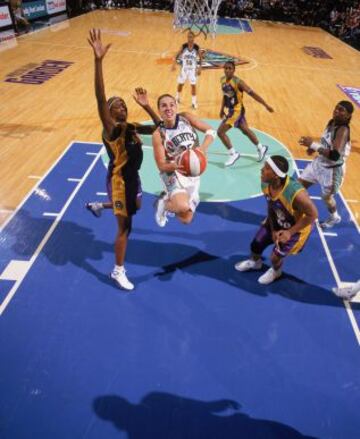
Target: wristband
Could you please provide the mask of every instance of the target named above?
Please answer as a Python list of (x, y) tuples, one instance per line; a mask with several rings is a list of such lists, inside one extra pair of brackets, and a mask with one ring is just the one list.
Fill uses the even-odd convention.
[(314, 142), (313, 141), (309, 147), (309, 149), (314, 150), (312, 151), (317, 151), (322, 147), (321, 144)]
[(210, 136), (214, 139), (215, 139), (217, 135), (216, 131), (212, 129), (208, 129), (205, 133), (205, 135), (209, 135)]

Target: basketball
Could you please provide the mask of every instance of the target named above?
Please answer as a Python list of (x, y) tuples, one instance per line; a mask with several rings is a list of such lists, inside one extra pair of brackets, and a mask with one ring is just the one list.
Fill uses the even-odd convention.
[(183, 152), (180, 157), (178, 163), (184, 169), (179, 170), (183, 175), (195, 177), (200, 175), (206, 170), (207, 160), (205, 154), (198, 148), (194, 149), (189, 149)]

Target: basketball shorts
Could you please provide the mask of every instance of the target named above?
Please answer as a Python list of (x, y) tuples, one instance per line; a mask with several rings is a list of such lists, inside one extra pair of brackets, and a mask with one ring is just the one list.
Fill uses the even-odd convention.
[(114, 215), (119, 215), (127, 217), (135, 214), (138, 209), (138, 199), (142, 197), (142, 190), (140, 177), (138, 173), (134, 173), (131, 177), (124, 178), (124, 176), (120, 174), (113, 174), (109, 173), (107, 177), (107, 190), (109, 199), (113, 204), (113, 209)]
[(187, 69), (183, 68), (181, 70), (177, 80), (179, 84), (184, 84), (186, 81), (187, 80), (189, 81), (191, 85), (195, 85), (197, 81), (196, 69)]
[(317, 183), (320, 184), (321, 190), (322, 195), (326, 196), (334, 194), (338, 192), (343, 182), (344, 175), (345, 171), (345, 164), (330, 168), (326, 168), (323, 163), (321, 163), (317, 158), (310, 162), (301, 174), (300, 178), (308, 182), (315, 184)]
[(239, 127), (242, 123), (246, 122), (245, 113), (245, 108), (242, 106), (238, 108), (237, 107), (231, 108), (228, 113), (223, 122), (232, 127), (239, 128)]
[[(310, 225), (300, 232), (296, 233), (285, 243), (281, 243), (277, 246), (275, 245), (272, 252), (278, 257), (283, 258), (289, 255), (294, 254), (301, 252), (307, 240), (310, 235), (312, 228)], [(264, 223), (266, 224), (262, 224), (255, 236), (251, 245), (252, 250), (256, 249), (255, 253), (260, 255), (269, 245), (274, 244), (272, 237), (272, 233), (270, 228), (267, 222)]]
[(169, 198), (170, 198), (178, 193), (187, 193), (189, 197), (190, 208), (194, 213), (200, 201), (199, 193), (200, 183), (200, 177), (188, 177), (183, 175), (176, 171), (169, 173), (161, 172), (160, 175), (162, 181)]

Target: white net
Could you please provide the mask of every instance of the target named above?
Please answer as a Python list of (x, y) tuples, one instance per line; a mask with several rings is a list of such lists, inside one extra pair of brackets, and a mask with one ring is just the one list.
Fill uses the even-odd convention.
[(217, 13), (222, 0), (175, 0), (174, 7), (174, 28), (179, 29), (190, 29), (196, 33), (202, 33), (205, 35), (210, 34), (214, 37), (216, 33), (217, 23)]

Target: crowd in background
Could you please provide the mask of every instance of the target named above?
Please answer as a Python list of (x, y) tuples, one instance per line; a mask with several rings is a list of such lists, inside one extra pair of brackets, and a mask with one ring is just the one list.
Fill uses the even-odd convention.
[(360, 0), (248, 0), (224, 0), (221, 5), (219, 11), (219, 16), (277, 21), (308, 26), (318, 26), (328, 31), (339, 38), (360, 49)]
[[(223, 0), (220, 6), (218, 15), (222, 17), (253, 19), (276, 21), (308, 26), (318, 26), (328, 31), (339, 38), (360, 50), (360, 0)], [(174, 5), (174, 0), (87, 0), (86, 8), (90, 9), (99, 8), (125, 8), (133, 7), (173, 11)]]

